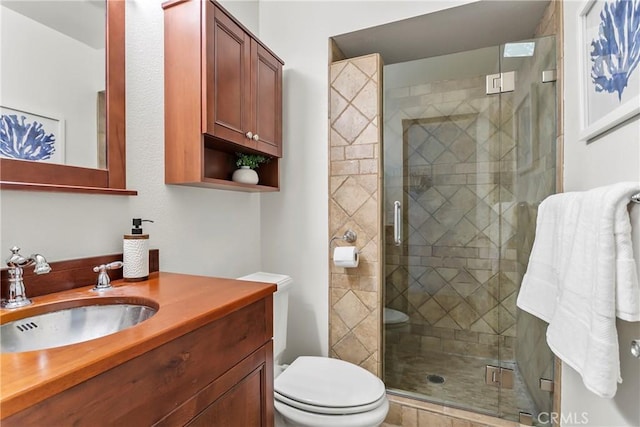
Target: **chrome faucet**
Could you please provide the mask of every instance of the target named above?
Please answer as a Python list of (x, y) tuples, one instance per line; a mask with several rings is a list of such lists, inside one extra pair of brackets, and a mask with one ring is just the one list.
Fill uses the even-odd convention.
[(23, 281), (23, 268), (31, 265), (35, 265), (34, 270), (35, 274), (43, 274), (51, 272), (51, 268), (45, 258), (39, 254), (33, 254), (29, 257), (25, 257), (19, 254), (20, 248), (14, 246), (11, 250), (12, 254), (6, 259), (6, 263), (10, 270), (8, 270), (10, 287), (9, 292), (9, 298), (0, 303), (0, 307), (9, 309), (22, 307), (31, 304), (31, 300), (26, 297), (25, 288)]
[(96, 284), (93, 289), (94, 291), (98, 291), (111, 288), (111, 281), (108, 275), (107, 270), (111, 270), (121, 268), (123, 267), (123, 262), (119, 261), (114, 262), (100, 265), (93, 268), (93, 271), (99, 274)]

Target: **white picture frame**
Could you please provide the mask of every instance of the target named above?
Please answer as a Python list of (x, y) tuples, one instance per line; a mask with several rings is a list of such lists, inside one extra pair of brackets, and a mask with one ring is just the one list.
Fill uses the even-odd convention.
[[(0, 106), (0, 157), (17, 160), (22, 160), (61, 164), (65, 164), (65, 123), (63, 119), (53, 117), (34, 113), (4, 106)], [(24, 144), (29, 144), (33, 139), (34, 133), (38, 133), (38, 139), (42, 142), (43, 137), (47, 142), (47, 148), (53, 148), (52, 152), (47, 150), (27, 150), (31, 158), (22, 157), (24, 152), (23, 150), (16, 151), (13, 147), (15, 143), (13, 130), (20, 128), (24, 130), (26, 125), (31, 131), (23, 140), (19, 142), (20, 146)], [(48, 156), (47, 158), (39, 158), (37, 157)]]
[[(605, 25), (602, 16), (606, 6), (611, 13), (611, 6), (605, 5), (614, 3), (604, 0), (586, 0), (579, 11), (578, 16), (578, 43), (580, 94), (580, 139), (587, 142), (640, 113), (640, 67), (636, 67), (627, 77), (627, 84), (621, 92), (609, 88), (603, 90), (603, 85), (595, 82), (594, 75), (599, 76), (601, 81), (606, 81), (606, 73), (598, 74), (598, 68), (593, 65), (592, 54), (595, 50), (591, 43), (603, 42), (609, 39), (601, 37), (601, 23), (604, 31), (617, 28), (615, 20), (605, 20), (615, 25)], [(627, 6), (632, 6), (640, 0), (629, 0)], [(608, 18), (611, 14), (605, 12), (604, 16)], [(600, 60), (606, 67), (606, 60)]]

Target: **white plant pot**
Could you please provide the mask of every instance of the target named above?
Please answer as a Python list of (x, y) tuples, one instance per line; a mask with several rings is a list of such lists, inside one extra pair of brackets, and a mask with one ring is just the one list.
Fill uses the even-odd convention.
[(233, 172), (232, 179), (235, 182), (254, 185), (258, 183), (259, 179), (258, 175), (256, 171), (251, 169), (247, 166), (242, 166)]

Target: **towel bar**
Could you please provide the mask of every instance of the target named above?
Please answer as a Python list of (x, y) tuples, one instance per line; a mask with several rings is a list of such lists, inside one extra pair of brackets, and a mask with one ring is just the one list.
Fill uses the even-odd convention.
[(637, 193), (631, 197), (631, 201), (635, 203), (639, 203), (640, 205), (640, 193)]

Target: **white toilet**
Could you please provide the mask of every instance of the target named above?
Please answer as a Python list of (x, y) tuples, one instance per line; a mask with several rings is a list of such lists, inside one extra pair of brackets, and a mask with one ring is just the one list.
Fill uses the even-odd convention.
[(300, 356), (286, 368), (282, 370), (281, 357), (286, 345), (288, 306), (288, 294), (292, 281), (289, 276), (259, 272), (238, 279), (272, 283), (278, 285), (273, 301), (274, 323), (274, 403), (277, 414), (290, 426), (313, 427), (376, 427), (381, 425), (387, 415), (389, 407), (384, 384), (380, 379), (368, 371), (354, 364), (342, 360), (324, 357)]

